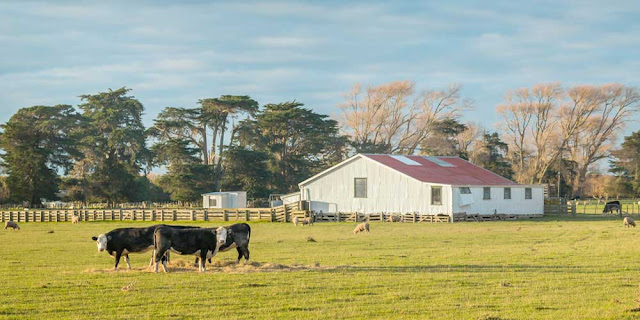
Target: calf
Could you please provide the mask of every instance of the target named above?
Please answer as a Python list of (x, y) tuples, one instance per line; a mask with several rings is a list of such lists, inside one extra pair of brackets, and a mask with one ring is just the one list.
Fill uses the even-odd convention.
[(223, 226), (216, 229), (201, 228), (195, 229), (177, 229), (162, 226), (156, 229), (154, 233), (154, 271), (158, 273), (158, 263), (162, 260), (163, 271), (167, 273), (165, 254), (169, 249), (182, 255), (193, 254), (200, 258), (199, 269), (200, 273), (206, 271), (205, 266), (205, 261), (208, 257), (210, 252), (212, 252), (211, 256), (215, 256), (222, 245), (226, 243), (227, 237), (227, 231)]
[(625, 217), (623, 221), (623, 225), (626, 227), (630, 227), (631, 226), (636, 227), (636, 224), (633, 219), (629, 217)]
[(14, 230), (20, 230), (20, 228), (16, 221), (8, 221), (6, 222), (5, 223), (4, 230), (7, 230), (5, 229), (10, 228)]
[(196, 228), (198, 227), (184, 226), (153, 225), (153, 226), (141, 228), (123, 228), (115, 229), (107, 233), (92, 237), (93, 240), (97, 242), (98, 251), (102, 252), (106, 250), (110, 255), (115, 256), (115, 264), (114, 269), (116, 271), (121, 257), (124, 256), (125, 260), (129, 269), (131, 269), (128, 253), (141, 253), (153, 249), (153, 235), (156, 229), (160, 227), (169, 227), (179, 229)]
[[(227, 231), (226, 242), (217, 250), (220, 252), (225, 252), (230, 250), (236, 247), (238, 254), (237, 262), (238, 264), (244, 255), (245, 261), (249, 261), (249, 249), (248, 249), (250, 238), (251, 233), (251, 229), (249, 225), (245, 223), (239, 223), (230, 226), (224, 227)], [(198, 263), (199, 258), (196, 257), (196, 266)], [(211, 261), (209, 258), (209, 264)]]
[(604, 208), (603, 210), (603, 214), (606, 213), (612, 213), (615, 211), (620, 214), (621, 212), (621, 206), (620, 202), (616, 200), (617, 201), (611, 201), (606, 203)]
[(77, 224), (79, 221), (79, 216), (75, 215), (73, 215), (72, 218), (72, 222), (73, 224)]

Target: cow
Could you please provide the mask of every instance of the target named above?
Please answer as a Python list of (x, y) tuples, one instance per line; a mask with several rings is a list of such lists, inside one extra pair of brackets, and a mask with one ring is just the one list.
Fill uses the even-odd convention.
[(8, 229), (6, 228), (11, 228), (13, 230), (20, 230), (20, 228), (18, 224), (14, 221), (6, 221), (5, 223), (4, 230)]
[(121, 228), (115, 229), (107, 233), (92, 237), (92, 240), (96, 241), (99, 253), (106, 250), (110, 255), (115, 256), (115, 263), (114, 270), (117, 270), (121, 256), (124, 256), (125, 260), (129, 269), (131, 269), (129, 253), (142, 253), (153, 249), (153, 235), (155, 230), (160, 227), (169, 227), (179, 229), (199, 228), (197, 227), (185, 226), (152, 225), (154, 226), (139, 228)]
[[(251, 229), (249, 225), (245, 223), (238, 223), (230, 226), (224, 227), (227, 231), (226, 242), (217, 250), (220, 252), (225, 252), (230, 250), (236, 248), (238, 253), (238, 257), (236, 263), (239, 263), (242, 257), (244, 256), (245, 262), (249, 260), (249, 249), (248, 249), (250, 238), (251, 233)], [(197, 256), (196, 259), (195, 264), (198, 265), (199, 258)], [(209, 264), (211, 261), (209, 258)]]
[(606, 203), (603, 209), (603, 214), (608, 213), (612, 213), (615, 211), (617, 211), (617, 213), (621, 214), (621, 206), (620, 201), (616, 201), (610, 201)]
[(199, 269), (200, 272), (205, 272), (205, 260), (216, 255), (220, 247), (226, 243), (227, 237), (227, 230), (223, 226), (216, 229), (210, 228), (177, 229), (165, 226), (161, 226), (154, 231), (154, 272), (158, 273), (158, 263), (162, 261), (163, 272), (167, 273), (165, 253), (169, 250), (174, 251), (182, 255), (194, 254), (200, 258)]

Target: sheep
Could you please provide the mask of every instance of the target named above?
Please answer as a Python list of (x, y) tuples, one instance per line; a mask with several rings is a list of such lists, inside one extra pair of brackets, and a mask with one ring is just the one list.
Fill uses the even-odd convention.
[(629, 217), (625, 217), (623, 221), (623, 225), (626, 227), (627, 227), (631, 226), (636, 227), (636, 224), (633, 219)]
[(387, 219), (389, 223), (390, 222), (399, 222), (401, 221), (401, 217), (396, 215), (389, 215)]
[(296, 216), (295, 215), (292, 219), (292, 224), (293, 222), (294, 226), (297, 226), (299, 221), (298, 217)]
[(363, 222), (359, 224), (358, 224), (353, 231), (354, 234), (358, 234), (357, 233), (366, 231), (368, 235), (370, 232), (369, 223), (367, 222)]
[(72, 224), (76, 224), (79, 223), (79, 216), (75, 215), (73, 215), (72, 218)]
[(305, 218), (301, 220), (301, 224), (304, 225), (313, 225), (313, 220), (309, 217), (307, 218)]
[(4, 230), (6, 230), (8, 228), (12, 228), (14, 230), (20, 230), (20, 228), (18, 224), (14, 221), (7, 221), (5, 224)]

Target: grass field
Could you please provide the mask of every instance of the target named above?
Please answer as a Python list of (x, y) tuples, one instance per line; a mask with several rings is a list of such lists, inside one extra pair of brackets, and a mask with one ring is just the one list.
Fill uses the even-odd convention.
[[(30, 319), (155, 318), (292, 319), (372, 318), (399, 319), (619, 319), (640, 317), (636, 310), (640, 296), (638, 273), (639, 267), (640, 229), (624, 229), (619, 218), (578, 218), (574, 220), (542, 220), (444, 224), (374, 223), (370, 235), (352, 235), (353, 223), (320, 223), (310, 227), (295, 227), (291, 224), (252, 223), (251, 264), (234, 266), (231, 262), (236, 256), (235, 251), (217, 255), (217, 267), (202, 275), (189, 265), (194, 258), (174, 255), (168, 274), (148, 272), (148, 254), (131, 255), (134, 270), (112, 272), (113, 258), (97, 251), (91, 236), (119, 227), (149, 225), (141, 223), (22, 223), (22, 231), (0, 231), (0, 270), (2, 286), (0, 293), (0, 318)], [(311, 236), (316, 242), (306, 241)]]

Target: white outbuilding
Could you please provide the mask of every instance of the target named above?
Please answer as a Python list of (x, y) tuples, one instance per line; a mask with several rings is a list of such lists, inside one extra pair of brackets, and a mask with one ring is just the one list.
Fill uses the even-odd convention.
[(342, 212), (379, 213), (415, 213), (427, 215), (444, 214), (451, 215), (459, 213), (489, 215), (494, 213), (503, 214), (544, 214), (544, 185), (521, 185), (458, 157), (430, 156), (409, 156), (381, 154), (358, 154), (304, 181), (299, 184), (301, 201), (309, 201), (311, 211), (328, 213)]
[(229, 191), (227, 192), (213, 192), (202, 194), (203, 198), (203, 208), (247, 208), (247, 197), (245, 191)]

